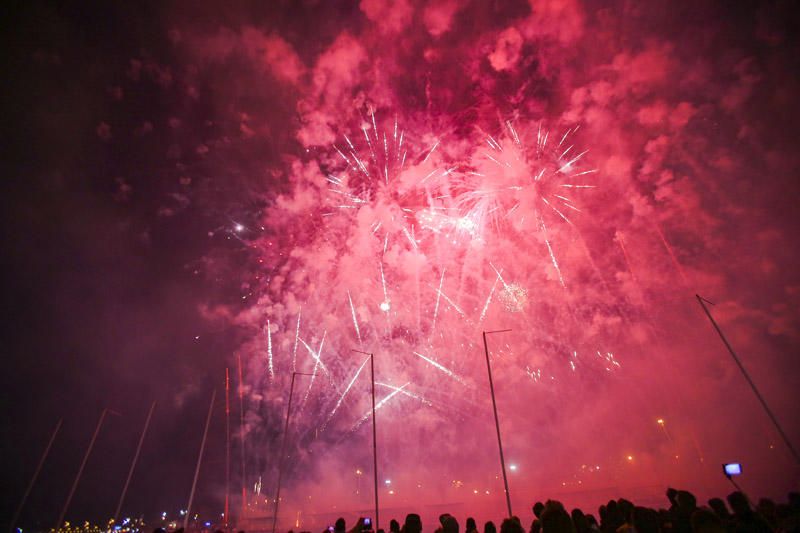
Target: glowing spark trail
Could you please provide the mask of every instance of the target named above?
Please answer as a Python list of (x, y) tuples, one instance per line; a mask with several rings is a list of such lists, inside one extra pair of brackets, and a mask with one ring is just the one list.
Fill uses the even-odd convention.
[(376, 385), (391, 389), (400, 392), (406, 396), (418, 400), (423, 403), (429, 406), (433, 406), (433, 403), (421, 396), (405, 390), (399, 387), (389, 384), (380, 382), (376, 382)]
[(322, 427), (323, 431), (337, 411), (341, 405), (345, 397), (348, 393), (357, 379), (365, 365), (370, 359), (370, 357), (367, 357), (362, 364), (358, 369), (351, 380), (338, 400), (336, 404), (328, 416)]
[(359, 341), (359, 345), (362, 345), (362, 340), (354, 306), (352, 300), (349, 290), (347, 292), (353, 321), (355, 330)]
[(661, 229), (657, 223), (654, 223), (654, 226), (677, 271), (680, 275), (682, 279), (685, 286), (688, 286), (688, 281), (681, 265), (668, 242), (665, 237)]
[(431, 149), (426, 156), (422, 162), (425, 163), (433, 153), (435, 151), (439, 144), (439, 141), (437, 140), (433, 147)]
[(480, 315), (479, 322), (482, 322), (484, 319), (489, 306), (491, 302), (492, 296), (496, 288), (498, 281), (501, 281), (502, 277), (501, 276), (501, 271), (499, 271), (490, 291)]
[(316, 371), (318, 365), (324, 372), (330, 376), (330, 372), (321, 360), (321, 354), (326, 335), (327, 332), (324, 332), (322, 339), (320, 343), (320, 349), (316, 352), (302, 339), (299, 341), (305, 346), (309, 353), (315, 361), (315, 366), (314, 371)]
[(447, 296), (448, 295), (441, 290), (429, 285), (433, 289), (447, 301), (450, 305), (454, 309), (463, 317), (466, 317), (464, 311)]
[(540, 221), (545, 237), (545, 241), (552, 263), (556, 270), (561, 284), (564, 289), (566, 286), (560, 269), (551, 245), (548, 237), (547, 236), (547, 229), (544, 222), (540, 216)]
[[(404, 390), (411, 382), (406, 382), (406, 383), (392, 392), (374, 406), (376, 412), (388, 402), (392, 398), (396, 395)], [(370, 410), (358, 420), (350, 430), (351, 433), (360, 427), (372, 414), (372, 410)]]
[(437, 320), (440, 301), (442, 287), (446, 269), (444, 267), (441, 274), (439, 288), (437, 294), (436, 302), (434, 312), (431, 331), (435, 331), (436, 325), (436, 320)]
[(300, 409), (302, 411), (307, 401), (313, 386), (317, 373), (319, 367), (323, 368), (323, 369), (330, 378), (330, 374), (324, 365), (321, 360), (321, 354), (327, 332), (325, 331), (322, 338), (318, 352), (316, 354), (313, 350), (304, 340), (300, 339), (300, 340), (307, 349), (315, 361), (315, 364), (309, 381), (309, 385), (304, 396)]
[(296, 372), (296, 360), (298, 343), (302, 308), (298, 312), (297, 319), (295, 337), (294, 345), (293, 349), (292, 370), (294, 372)]
[(436, 368), (450, 377), (461, 383), (464, 383), (463, 379), (452, 371), (434, 360), (418, 352), (414, 351), (413, 353)]
[(266, 327), (268, 350), (268, 367), (270, 379), (274, 379), (275, 375), (274, 371), (273, 358), (273, 354), (271, 334), (271, 326), (269, 318), (267, 321), (267, 329)]
[[(385, 277), (384, 274), (383, 264), (381, 261), (379, 264), (380, 270), (382, 287), (383, 291), (384, 299), (382, 303), (381, 301), (380, 307), (383, 312), (388, 312), (390, 308), (390, 303), (387, 290)], [(387, 238), (388, 240), (388, 233)]]

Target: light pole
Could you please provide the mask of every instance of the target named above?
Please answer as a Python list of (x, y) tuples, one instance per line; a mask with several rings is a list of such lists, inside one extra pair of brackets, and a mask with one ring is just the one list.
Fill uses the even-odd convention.
[(314, 374), (298, 372), (293, 372), (291, 378), (290, 393), (288, 403), (283, 436), (282, 438), (281, 451), (278, 463), (278, 476), (276, 493), (274, 505), (274, 512), (272, 528), (272, 533), (275, 533), (277, 522), (281, 488), (283, 469), (282, 467), (285, 454), (285, 450), (292, 404), (294, 384), (297, 375), (310, 376)]
[(375, 513), (375, 520), (373, 529), (377, 531), (379, 528), (379, 515), (378, 482), (376, 426), (375, 407), (375, 386), (374, 363), (374, 354), (369, 352), (353, 349), (352, 351), (370, 356), (371, 387), (372, 411), (373, 460), (374, 493)]
[(64, 420), (60, 418), (53, 431), (46, 447), (37, 465), (36, 469), (16, 510), (9, 525), (9, 533), (13, 533), (18, 519), (34, 485), (40, 473), (46, 459), (49, 454), (50, 450), (63, 421)]
[(187, 529), (191, 514), (193, 501), (202, 461), (212, 415), (216, 396), (216, 389), (213, 389), (205, 424), (197, 461), (193, 481), (185, 514), (182, 528)]
[(776, 428), (797, 463), (800, 464), (800, 456), (794, 447), (775, 416), (770, 409), (763, 397), (726, 338), (705, 304), (708, 303), (715, 305), (713, 303), (696, 294), (696, 298), (726, 347), (756, 396), (768, 416)]
[(508, 514), (509, 519), (513, 516), (510, 497), (509, 488), (504, 458), (501, 435), (495, 397), (487, 340), (487, 334), (501, 333), (511, 331), (510, 329), (502, 329), (504, 330), (486, 331), (482, 333), (486, 359), (489, 382), (496, 428), (501, 466), (503, 477)]
[(115, 511), (114, 516), (113, 514), (114, 524), (118, 520), (127, 491), (138, 460), (145, 437), (156, 405), (156, 401), (153, 401), (148, 412), (142, 432), (140, 436), (134, 456)]
[(55, 530), (57, 532), (62, 524), (84, 470), (99, 433), (102, 425), (107, 414), (119, 415), (120, 414), (105, 407), (101, 413), (101, 414), (92, 437), (85, 453), (77, 474), (69, 492), (67, 499), (61, 511)]

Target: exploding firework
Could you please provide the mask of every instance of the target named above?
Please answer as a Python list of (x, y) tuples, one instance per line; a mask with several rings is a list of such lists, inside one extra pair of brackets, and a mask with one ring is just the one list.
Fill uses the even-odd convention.
[[(570, 143), (575, 130), (569, 128), (555, 140), (537, 125), (522, 137), (510, 122), (505, 124), (502, 135), (485, 137), (486, 147), (454, 159), (439, 141), (421, 144), (392, 118), (384, 128), (378, 115), (370, 111), (355, 135), (346, 132), (318, 164), (325, 179), (315, 182), (317, 203), (308, 203), (308, 188), (300, 186), (270, 214), (268, 232), (278, 236), (298, 233), (290, 249), (272, 260), (278, 262), (255, 312), (263, 314), (267, 329), (267, 353), (259, 356), (264, 374), (278, 386), (271, 389), (277, 397), (293, 369), (311, 374), (300, 391), (295, 443), (298, 453), (316, 439), (334, 446), (360, 431), (368, 417), (366, 362), (352, 350), (375, 352), (377, 406), (383, 419), (408, 420), (411, 416), (424, 426), (479, 417), (486, 368), (481, 366), (480, 331), (496, 324), (515, 330), (491, 346), (500, 381), (518, 387), (550, 389), (577, 375), (586, 374), (588, 382), (600, 383), (621, 364), (603, 344), (605, 335), (585, 331), (586, 310), (574, 307), (558, 256), (558, 244), (569, 231), (577, 231), (574, 218), (582, 213), (571, 195), (595, 186), (587, 181), (596, 171), (580, 166), (587, 154)], [(253, 244), (264, 249), (278, 237), (266, 236)], [(305, 207), (295, 212), (279, 206), (301, 204)], [(309, 217), (320, 222), (309, 227)], [(427, 131), (421, 138), (436, 138)], [(438, 460), (433, 452), (425, 460)]]

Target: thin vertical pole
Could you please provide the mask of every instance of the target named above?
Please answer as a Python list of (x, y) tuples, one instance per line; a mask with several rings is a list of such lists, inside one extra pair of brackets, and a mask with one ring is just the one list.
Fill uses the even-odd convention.
[(370, 354), (371, 380), (372, 412), (372, 425), (373, 447), (373, 465), (374, 489), (375, 511), (375, 519), (374, 530), (379, 530), (379, 515), (378, 480), (377, 448), (376, 427), (375, 404), (375, 385), (374, 362), (374, 354)]
[(83, 458), (77, 474), (74, 480), (64, 505), (62, 509), (57, 523), (54, 529), (58, 531), (63, 523), (66, 514), (84, 469), (94, 445), (105, 417), (109, 409), (105, 408), (102, 411), (94, 432)]
[(790, 441), (779, 422), (770, 409), (768, 405), (726, 338), (705, 304), (706, 301), (696, 293), (696, 298), (734, 360), (770, 419), (776, 428), (797, 463), (800, 464), (800, 456)]
[(285, 454), (285, 449), (292, 403), (295, 380), (297, 372), (293, 372), (292, 374), (289, 397), (283, 435), (282, 439), (281, 450), (278, 463), (278, 473), (277, 486), (274, 507), (274, 512), (272, 528), (272, 533), (275, 533), (277, 522), (281, 488), (282, 476), (283, 471), (282, 467)]
[(115, 511), (113, 517), (115, 524), (118, 519), (132, 476), (138, 460), (145, 436), (147, 432), (156, 403), (154, 400), (151, 405), (139, 440), (137, 446), (128, 474)]
[(227, 530), (229, 526), (229, 506), (230, 484), (230, 413), (229, 390), (229, 370), (226, 366), (225, 373), (225, 426), (226, 448), (225, 471), (225, 489), (224, 512), (224, 525)]
[(212, 414), (216, 395), (216, 389), (214, 389), (212, 394), (202, 439), (192, 485), (182, 528), (187, 529), (190, 516), (191, 516), (192, 507), (195, 491), (203, 456)]
[(63, 419), (59, 419), (53, 431), (46, 447), (40, 459), (33, 475), (24, 493), (23, 497), (18, 506), (9, 525), (9, 532), (13, 533), (18, 519), (30, 493), (39, 475), (57, 434), (62, 424)]
[(238, 373), (239, 393), (240, 415), (240, 437), (241, 443), (240, 448), (241, 470), (241, 490), (242, 506), (240, 520), (244, 517), (246, 510), (246, 464), (245, 441), (244, 406), (244, 387), (242, 375), (241, 355), (238, 355)]
[(491, 395), (495, 422), (497, 435), (500, 459), (503, 477), (508, 514), (509, 519), (513, 516), (510, 497), (509, 488), (504, 458), (499, 421), (496, 404), (495, 395), (493, 384), (492, 374), (487, 342), (486, 333), (484, 330), (483, 335), (483, 343), (484, 345)]

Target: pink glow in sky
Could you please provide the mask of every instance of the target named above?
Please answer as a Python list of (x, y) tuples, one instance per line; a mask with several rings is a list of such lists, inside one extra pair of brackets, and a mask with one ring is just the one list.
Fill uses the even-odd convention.
[[(569, 502), (594, 504), (619, 492), (658, 503), (666, 485), (688, 486), (704, 497), (727, 490), (718, 465), (734, 458), (753, 464), (752, 487), (779, 492), (791, 486), (790, 457), (694, 300), (695, 291), (719, 304), (712, 309), (794, 434), (797, 372), (777, 373), (797, 344), (796, 277), (780, 250), (792, 233), (767, 192), (787, 185), (796, 156), (764, 145), (774, 125), (756, 112), (758, 98), (781, 99), (762, 80), (782, 74), (747, 51), (719, 43), (730, 30), (723, 21), (694, 31), (675, 17), (665, 24), (631, 6), (603, 10), (578, 2), (545, 0), (483, 25), (484, 8), (443, 1), (424, 6), (364, 0), (360, 25), (346, 26), (313, 54), (303, 53), (307, 43), (251, 28), (189, 38), (187, 51), (220, 62), (240, 54), (271, 83), (282, 87), (295, 118), (279, 135), (293, 138), (305, 149), (300, 157), (286, 154), (277, 181), (262, 194), (266, 207), (245, 240), (253, 255), (248, 303), (232, 320), (253, 334), (241, 349), (247, 355), (247, 394), (269, 406), (248, 416), (249, 435), (273, 449), (293, 366), (316, 377), (298, 383), (302, 406), (292, 420), (290, 472), (283, 516), (370, 507), (371, 494), (353, 472), (370, 472), (369, 379), (364, 371), (350, 384), (364, 360), (354, 349), (375, 352), (381, 476), (393, 479), (381, 492), (384, 505), (399, 510), (446, 502), (489, 516), (502, 508), (502, 491), (480, 331), (511, 328), (489, 338), (507, 456), (515, 466), (510, 483), (515, 508), (527, 509), (532, 499), (556, 496)], [(271, 322), (275, 377), (268, 373), (263, 326)], [(266, 477), (274, 477), (276, 456), (267, 450)], [(258, 131), (259, 118), (248, 112), (247, 131)]]
[(106, 171), (116, 205), (138, 222), (123, 227), (146, 250), (159, 232), (205, 238), (185, 269), (209, 287), (195, 307), (203, 318), (198, 344), (220, 332), (236, 337), (233, 351), (206, 347), (203, 358), (176, 363), (175, 406), (200, 393), (211, 363), (232, 366), (243, 356), (248, 485), (272, 498), (292, 370), (315, 375), (297, 377), (280, 523), (289, 528), (300, 515), (308, 527), (324, 526), (334, 514), (353, 518), (372, 506), (369, 366), (359, 351), (375, 353), (380, 489), (384, 520), (416, 510), (429, 522), (444, 509), (482, 519), (501, 517), (504, 503), (481, 331), (511, 329), (488, 337), (514, 509), (528, 521), (533, 500), (552, 498), (589, 507), (618, 496), (661, 507), (666, 486), (691, 489), (702, 500), (729, 492), (720, 463), (740, 460), (746, 467), (740, 483), (755, 496), (781, 496), (798, 482), (795, 463), (696, 302), (696, 292), (716, 304), (710, 308), (792, 440), (800, 441), (798, 346), (798, 248), (796, 123), (796, 40), (791, 37), (776, 6), (737, 11), (724, 3), (534, 1), (490, 2), (361, 0), (357, 3), (308, 2), (226, 10), (162, 8), (156, 29), (163, 41), (119, 62), (100, 121), (86, 127), (95, 146), (140, 155)]

